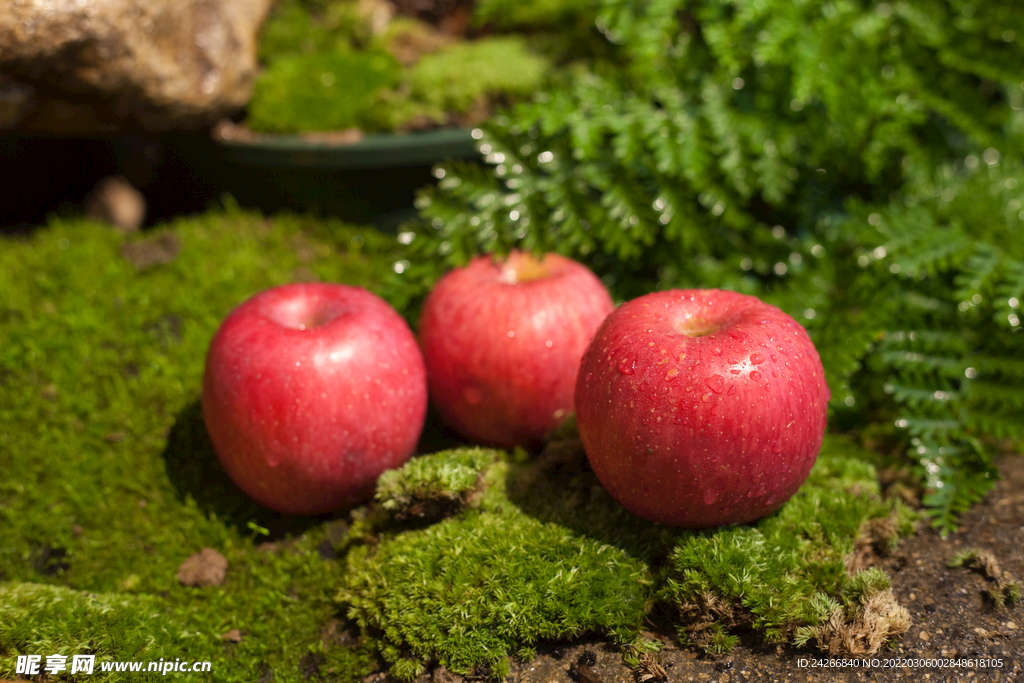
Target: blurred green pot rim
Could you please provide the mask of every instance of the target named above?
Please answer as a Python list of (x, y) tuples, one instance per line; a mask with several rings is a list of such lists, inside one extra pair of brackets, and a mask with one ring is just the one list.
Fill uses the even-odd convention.
[(480, 156), (472, 128), (441, 129), (423, 132), (372, 134), (364, 134), (357, 129), (284, 135), (257, 133), (230, 121), (223, 121), (212, 130), (211, 136), (226, 160), (241, 165), (336, 169), (380, 168), (425, 165), (449, 159), (469, 159)]

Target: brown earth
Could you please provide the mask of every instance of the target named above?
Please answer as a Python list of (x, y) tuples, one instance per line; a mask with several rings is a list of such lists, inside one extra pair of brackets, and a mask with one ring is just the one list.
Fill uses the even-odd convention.
[[(908, 632), (880, 650), (870, 667), (822, 667), (828, 660), (814, 649), (767, 645), (754, 633), (741, 634), (741, 643), (728, 655), (713, 657), (681, 646), (670, 634), (648, 634), (666, 645), (657, 659), (665, 675), (654, 666), (636, 674), (623, 664), (619, 649), (611, 643), (595, 641), (563, 646), (545, 652), (529, 663), (515, 662), (506, 683), (744, 683), (804, 681), (914, 681), (921, 683), (1024, 680), (1024, 605), (998, 608), (989, 596), (997, 581), (985, 577), (981, 569), (947, 568), (947, 562), (959, 552), (969, 548), (991, 551), (1003, 573), (1024, 579), (1024, 457), (1007, 456), (999, 464), (1002, 479), (988, 497), (963, 516), (958, 532), (944, 539), (926, 526), (904, 541), (893, 555), (876, 562), (892, 575), (895, 596), (909, 611), (913, 622)], [(462, 679), (441, 668), (421, 677), (416, 683), (462, 683)], [(380, 674), (369, 677), (364, 683), (390, 683), (389, 677)], [(993, 660), (980, 666), (978, 660)]]

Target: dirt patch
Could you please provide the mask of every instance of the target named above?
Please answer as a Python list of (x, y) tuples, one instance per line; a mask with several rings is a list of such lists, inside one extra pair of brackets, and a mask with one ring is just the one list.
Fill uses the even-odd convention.
[(204, 548), (199, 552), (194, 554), (185, 560), (178, 568), (177, 577), (183, 585), (200, 587), (209, 586), (218, 586), (223, 583), (228, 565), (227, 559), (219, 552), (211, 548)]
[(33, 568), (39, 573), (45, 576), (53, 576), (67, 572), (70, 568), (70, 563), (67, 549), (57, 546), (43, 545), (34, 553), (33, 564)]
[(140, 240), (125, 241), (121, 246), (120, 252), (122, 257), (132, 265), (137, 271), (142, 272), (158, 265), (166, 264), (175, 260), (181, 251), (181, 243), (178, 237), (172, 232), (163, 232)]

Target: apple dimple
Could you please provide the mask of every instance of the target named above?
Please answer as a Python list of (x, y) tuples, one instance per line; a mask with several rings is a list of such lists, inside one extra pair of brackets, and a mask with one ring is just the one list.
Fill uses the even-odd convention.
[(311, 297), (307, 299), (294, 298), (290, 299), (281, 298), (268, 302), (262, 313), (273, 322), (283, 327), (302, 331), (320, 328), (349, 313), (350, 307), (340, 302)]
[(676, 322), (675, 327), (676, 331), (685, 336), (695, 338), (707, 336), (713, 334), (721, 329), (722, 325), (697, 316), (688, 316)]
[(516, 251), (507, 256), (503, 261), (495, 260), (495, 265), (501, 270), (501, 278), (506, 284), (513, 285), (547, 278), (554, 274), (546, 258), (538, 259), (529, 253)]

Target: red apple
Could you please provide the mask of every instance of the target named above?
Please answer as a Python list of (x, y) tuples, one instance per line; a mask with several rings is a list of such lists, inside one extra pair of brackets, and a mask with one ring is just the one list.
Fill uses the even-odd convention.
[(290, 514), (317, 514), (360, 503), (371, 495), (379, 473), (403, 464), (414, 450), (424, 423), (427, 398), (425, 367), (414, 336), (403, 319), (384, 300), (361, 288), (336, 284), (314, 283), (279, 286), (255, 295), (235, 309), (224, 321), (211, 341), (202, 388), (205, 424), (223, 467), (240, 488), (265, 506)]
[(753, 521), (776, 510), (798, 490), (815, 461), (823, 440), (829, 392), (819, 356), (805, 330), (792, 317), (752, 296), (718, 290), (677, 290), (652, 293), (628, 302), (611, 314), (594, 337), (582, 361), (575, 393), (576, 422), (591, 465), (605, 488), (629, 510), (646, 519), (674, 526), (705, 527)]
[(552, 252), (539, 258), (515, 250), (504, 259), (484, 255), (442, 277), (424, 303), (418, 333), (426, 362), (431, 397), (440, 415), (463, 434), (475, 440), (502, 446), (527, 445), (538, 441), (571, 412), (579, 360), (595, 331), (615, 305), (601, 281), (585, 266)]

